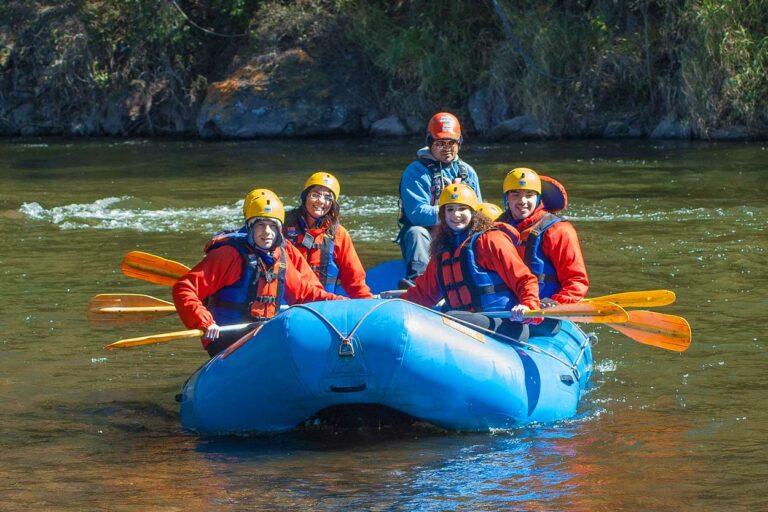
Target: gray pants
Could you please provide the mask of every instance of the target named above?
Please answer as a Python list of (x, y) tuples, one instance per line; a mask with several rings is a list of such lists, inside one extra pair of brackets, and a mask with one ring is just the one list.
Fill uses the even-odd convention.
[(430, 258), (429, 252), (430, 244), (432, 239), (429, 229), (421, 226), (408, 226), (401, 229), (398, 239), (402, 255), (406, 268), (406, 278), (412, 280), (421, 275), (425, 271)]

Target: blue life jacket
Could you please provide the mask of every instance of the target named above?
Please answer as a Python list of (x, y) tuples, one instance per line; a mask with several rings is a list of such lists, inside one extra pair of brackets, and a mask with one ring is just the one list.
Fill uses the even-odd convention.
[[(326, 229), (320, 242), (315, 238), (307, 234), (307, 228), (306, 221), (298, 214), (298, 208), (290, 211), (286, 214), (283, 232), (284, 236), (300, 250), (325, 289), (332, 293), (342, 293), (338, 278), (339, 274), (339, 268), (334, 258), (335, 239), (338, 222)], [(319, 257), (314, 253), (319, 250)]]
[[(475, 244), (482, 232), (469, 236), (452, 254), (448, 251), (442, 252), (438, 264), (438, 282), (446, 302), (445, 310), (467, 310), (475, 312), (508, 310), (519, 303), (518, 298), (507, 286), (498, 273), (484, 269), (478, 265), (475, 250)], [(518, 240), (516, 231), (512, 231), (509, 227), (502, 224), (498, 224), (489, 229), (502, 231), (517, 245)]]
[[(550, 298), (561, 290), (561, 284), (558, 279), (555, 265), (548, 257), (543, 254), (542, 243), (544, 233), (555, 224), (565, 220), (550, 212), (545, 212), (539, 220), (520, 232), (520, 241), (518, 245), (525, 247), (523, 260), (537, 279), (539, 284), (539, 298)], [(498, 221), (515, 224), (508, 209), (507, 209)]]
[(243, 265), (240, 279), (231, 285), (222, 288), (206, 299), (206, 306), (213, 316), (218, 325), (230, 325), (269, 319), (276, 315), (284, 299), (286, 264), (286, 252), (283, 246), (279, 247), (280, 259), (269, 269), (247, 242), (247, 233), (239, 232), (224, 232), (215, 236), (206, 244), (205, 252), (227, 245), (234, 247), (240, 255)]

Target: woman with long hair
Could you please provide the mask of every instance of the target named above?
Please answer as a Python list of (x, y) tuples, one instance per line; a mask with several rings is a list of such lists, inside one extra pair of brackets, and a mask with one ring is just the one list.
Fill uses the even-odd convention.
[[(452, 184), (444, 189), (439, 198), (438, 225), (433, 229), (429, 263), (426, 270), (401, 297), (430, 308), (445, 298), (444, 309), (451, 315), (495, 332), (519, 339), (523, 331), (522, 323), (525, 311), (539, 308), (537, 279), (524, 264), (516, 249), (517, 233), (511, 226), (494, 222), (485, 215), (478, 212), (480, 204), (472, 188), (464, 184)], [(509, 311), (509, 321), (489, 317), (481, 313), (492, 311)]]
[(371, 292), (365, 281), (365, 271), (356, 252), (349, 234), (339, 221), (340, 211), (339, 199), (340, 185), (336, 177), (325, 171), (314, 172), (306, 181), (300, 196), (300, 206), (287, 213), (283, 227), (283, 234), (303, 255), (327, 291), (334, 293), (344, 293), (351, 298), (372, 298)]

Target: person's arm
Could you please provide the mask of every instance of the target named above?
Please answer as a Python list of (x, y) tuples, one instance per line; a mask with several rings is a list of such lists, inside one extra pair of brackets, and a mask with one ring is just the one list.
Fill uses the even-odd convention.
[(518, 299), (519, 303), (533, 310), (539, 308), (539, 287), (537, 279), (531, 272), (520, 257), (512, 241), (503, 232), (491, 230), (485, 233), (479, 237), (476, 243), (476, 251), (478, 264), (483, 268), (496, 272)]
[(235, 248), (228, 246), (224, 246), (208, 252), (207, 256), (175, 283), (172, 290), (173, 300), (180, 318), (186, 327), (192, 329), (206, 329), (215, 323), (213, 317), (203, 303), (205, 299), (222, 288), (237, 282), (242, 272), (242, 259)]
[(281, 250), (286, 250), (285, 296), (289, 305), (318, 301), (329, 300), (342, 300), (347, 298), (342, 296), (327, 292), (305, 259), (296, 247), (288, 243), (286, 243)]
[(437, 206), (431, 204), (431, 178), (427, 169), (419, 161), (414, 161), (405, 170), (401, 181), (400, 190), (400, 194), (403, 210), (409, 221), (414, 225), (430, 227), (438, 223), (438, 219), (437, 214), (438, 210)]
[(372, 298), (373, 296), (368, 286), (365, 281), (366, 274), (363, 266), (360, 260), (347, 230), (342, 226), (338, 224), (337, 228), (334, 246), (334, 259), (339, 269), (339, 280), (347, 295), (351, 298)]
[(571, 222), (558, 222), (546, 231), (542, 242), (542, 252), (554, 265), (561, 288), (557, 293), (553, 294), (552, 299), (562, 304), (578, 302), (586, 296), (589, 288), (589, 281), (583, 256), (576, 231)]
[(414, 282), (415, 286), (411, 287), (405, 292), (399, 298), (413, 302), (430, 308), (436, 305), (443, 297), (442, 291), (440, 288), (437, 275), (438, 270), (436, 260), (431, 258), (424, 273), (418, 277)]

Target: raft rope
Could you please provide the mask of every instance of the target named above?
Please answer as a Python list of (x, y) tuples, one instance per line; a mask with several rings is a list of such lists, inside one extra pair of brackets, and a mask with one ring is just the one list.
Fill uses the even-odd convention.
[(320, 319), (337, 334), (341, 342), (338, 350), (339, 356), (346, 357), (354, 357), (355, 353), (352, 343), (355, 333), (367, 317), (377, 309), (383, 305), (398, 299), (390, 299), (379, 303), (374, 306), (365, 313), (346, 336), (339, 331), (328, 318), (312, 308), (306, 305), (300, 304), (292, 306), (294, 308), (301, 308), (309, 311)]
[[(531, 351), (536, 352), (549, 357), (561, 363), (573, 373), (578, 381), (580, 377), (580, 373), (577, 366), (584, 354), (588, 345), (597, 339), (594, 334), (585, 334), (578, 325), (574, 325), (585, 337), (585, 342), (579, 345), (580, 352), (572, 364), (562, 358), (539, 347), (493, 331), (476, 325), (468, 321), (453, 317), (445, 313), (437, 311), (418, 304), (412, 303), (413, 305), (432, 312), (450, 320), (457, 322), (473, 329), (473, 330), (485, 332), (495, 339), (501, 338), (510, 342), (514, 345), (518, 345)], [(393, 300), (404, 300), (402, 299), (390, 299)]]
[[(576, 380), (580, 380), (580, 373), (577, 366), (586, 351), (586, 347), (597, 342), (597, 337), (593, 333), (587, 334), (577, 325), (573, 325), (585, 336), (584, 342), (579, 345), (580, 353), (572, 363), (535, 345), (510, 337), (476, 325), (472, 323), (414, 303), (409, 304), (439, 315), (440, 316), (464, 325), (478, 331), (483, 331), (495, 339), (503, 339), (509, 341), (511, 345), (516, 345), (549, 357), (565, 366), (573, 373)], [(377, 309), (388, 303), (403, 300), (395, 298), (379, 302), (365, 313), (346, 336), (326, 317), (314, 309), (306, 305), (295, 305), (291, 307), (308, 310), (324, 322), (330, 329), (334, 331), (340, 340), (339, 355), (343, 357), (355, 355), (352, 343), (355, 333), (367, 317)]]

